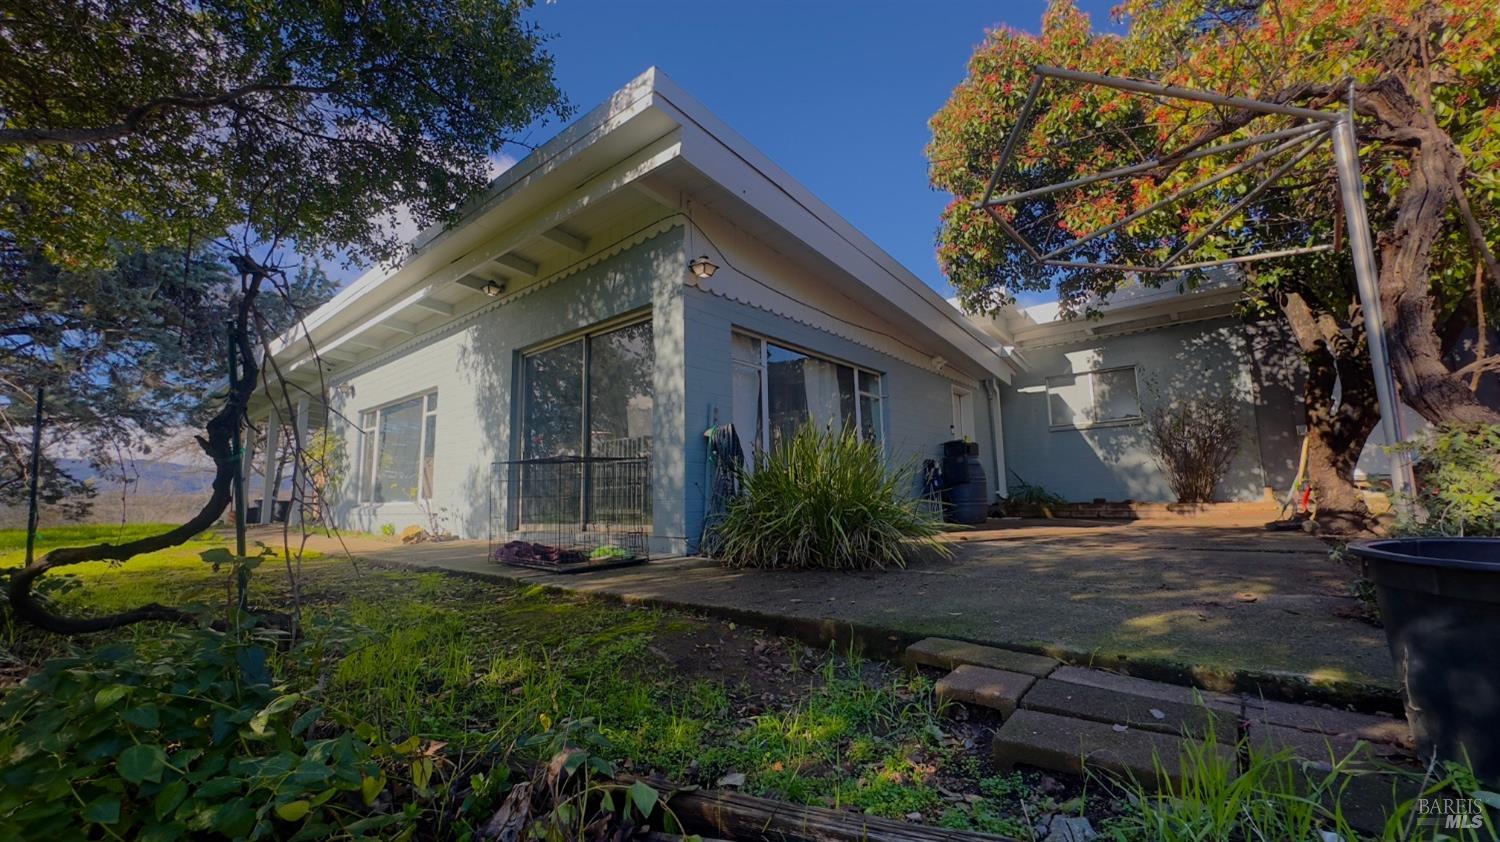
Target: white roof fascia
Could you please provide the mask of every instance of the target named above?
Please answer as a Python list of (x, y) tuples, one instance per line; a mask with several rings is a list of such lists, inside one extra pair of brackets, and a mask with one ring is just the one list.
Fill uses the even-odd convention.
[[(684, 157), (711, 178), (730, 188), (763, 214), (818, 251), (896, 309), (922, 319), (927, 326), (988, 373), (1008, 382), (1014, 369), (1001, 346), (968, 321), (967, 317), (947, 303), (939, 294), (866, 237), (670, 79), (658, 71), (655, 82), (658, 93), (684, 127)], [(733, 162), (714, 154), (714, 147), (757, 175), (771, 190), (754, 190), (755, 184), (734, 184)]]
[(411, 241), (412, 251), (398, 266), (379, 265), (368, 270), (305, 318), (303, 323), (273, 342), (272, 351), (278, 355), (316, 331), (334, 317), (360, 304), (378, 308), (379, 302), (365, 302), (377, 291), (390, 297), (401, 294), (396, 288), (404, 282), (414, 282), (431, 272), (431, 266), (457, 235), (486, 213), (544, 177), (601, 136), (639, 115), (652, 105), (655, 68), (649, 68), (601, 104), (574, 122), (495, 178), (482, 194), (463, 207), (453, 221), (430, 226)]

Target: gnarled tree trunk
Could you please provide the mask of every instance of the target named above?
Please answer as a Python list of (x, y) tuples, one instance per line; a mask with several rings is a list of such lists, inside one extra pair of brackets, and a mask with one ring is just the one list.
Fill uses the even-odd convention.
[(1346, 336), (1330, 313), (1316, 311), (1300, 293), (1290, 292), (1282, 300), (1282, 310), (1306, 360), (1308, 371), (1303, 396), (1309, 431), (1307, 474), (1315, 495), (1319, 530), (1335, 533), (1353, 533), (1371, 530), (1376, 522), (1354, 480), (1354, 471), (1364, 445), (1380, 419), (1367, 348), (1356, 308), (1352, 308), (1353, 336)]

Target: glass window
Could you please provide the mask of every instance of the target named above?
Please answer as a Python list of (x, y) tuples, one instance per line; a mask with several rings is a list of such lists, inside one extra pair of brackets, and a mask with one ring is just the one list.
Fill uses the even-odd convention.
[(868, 441), (880, 441), (883, 437), (883, 410), (880, 392), (881, 379), (879, 375), (860, 370), (859, 375), (859, 414), (861, 435)]
[(558, 463), (528, 464), (519, 468), (519, 481), (526, 489), (518, 515), (522, 523), (537, 524), (594, 522), (611, 516), (610, 502), (627, 493), (640, 493), (642, 460), (651, 455), (654, 408), (654, 343), (651, 323), (643, 322), (583, 337), (524, 357), (523, 423), (521, 457), (527, 460), (569, 457)]
[(581, 455), (582, 443), (583, 381), (583, 340), (576, 340), (550, 349), (527, 355), (524, 359), (524, 422), (522, 456), (528, 459), (568, 455)]
[(1048, 407), (1051, 427), (1074, 426), (1085, 423), (1089, 420), (1089, 386), (1087, 374), (1078, 375), (1067, 374), (1047, 378)]
[(356, 498), (361, 501), (370, 501), (372, 497), (375, 447), (376, 443), (375, 414), (372, 410), (360, 413), (360, 430), (361, 448), (359, 468), (359, 487)]
[(1084, 427), (1092, 424), (1134, 420), (1141, 417), (1135, 367), (1124, 367), (1048, 377), (1046, 381), (1050, 423), (1052, 427)]
[(415, 398), (382, 409), (379, 413), (376, 468), (374, 478), (373, 501), (378, 503), (403, 501), (414, 502), (419, 495), (419, 474), (423, 408), (422, 398)]
[(654, 404), (653, 371), (654, 356), (652, 326), (649, 321), (590, 337), (589, 407), (590, 455), (598, 457), (637, 457), (650, 455)]
[(379, 409), (361, 412), (359, 421), (361, 437), (358, 473), (358, 500), (368, 503), (411, 502), (432, 497), (436, 441), (435, 394), (414, 397)]
[(737, 333), (732, 335), (732, 388), (734, 423), (741, 434), (742, 447), (772, 450), (806, 424), (811, 423), (825, 431), (857, 430), (869, 440), (880, 440), (882, 433), (880, 375)]
[(762, 388), (761, 341), (757, 338), (735, 333), (732, 337), (732, 421), (748, 464), (753, 465), (753, 455), (763, 449), (764, 429), (764, 405), (762, 401)]
[(1092, 373), (1094, 406), (1095, 410), (1094, 421), (1099, 422), (1133, 419), (1141, 416), (1137, 387), (1136, 373), (1134, 367), (1098, 371)]

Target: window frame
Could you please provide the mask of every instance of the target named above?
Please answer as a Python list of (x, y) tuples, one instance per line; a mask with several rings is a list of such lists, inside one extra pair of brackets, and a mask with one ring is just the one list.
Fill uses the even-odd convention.
[[(1068, 372), (1044, 377), (1044, 394), (1046, 398), (1049, 427), (1049, 431), (1082, 430), (1086, 429), (1140, 424), (1144, 419), (1140, 399), (1140, 381), (1139, 366), (1135, 364), (1101, 367), (1078, 372)], [(1076, 378), (1088, 377), (1090, 402), (1088, 408), (1091, 415), (1096, 412), (1099, 404), (1096, 386), (1097, 381), (1094, 375), (1129, 370), (1132, 374), (1136, 404), (1136, 414), (1119, 418), (1068, 423), (1057, 423), (1052, 413), (1053, 381), (1066, 377)]]
[[(857, 434), (863, 431), (863, 414), (860, 397), (870, 397), (874, 407), (876, 442), (884, 448), (886, 433), (884, 422), (885, 399), (888, 395), (886, 373), (822, 353), (810, 350), (804, 347), (736, 326), (731, 329), (731, 336), (737, 334), (759, 342), (759, 360), (755, 362), (730, 357), (731, 369), (735, 366), (753, 367), (758, 371), (760, 386), (760, 440), (753, 443), (755, 453), (769, 454), (771, 433), (768, 367), (768, 345), (773, 344), (785, 350), (851, 369), (854, 374), (854, 430)], [(877, 391), (873, 392), (863, 389), (861, 373), (877, 378)]]
[[(356, 476), (356, 504), (361, 505), (419, 505), (434, 498), (436, 451), (435, 435), (432, 444), (433, 471), (430, 476), (425, 472), (423, 463), (427, 455), (429, 419), (435, 421), (438, 415), (437, 388), (430, 388), (359, 410), (357, 426), (360, 437), (360, 461)], [(389, 408), (418, 399), (421, 401), (416, 470), (418, 481), (418, 494), (415, 500), (378, 501), (373, 498), (374, 482), (380, 462), (380, 419)], [(364, 459), (367, 447), (371, 458)]]

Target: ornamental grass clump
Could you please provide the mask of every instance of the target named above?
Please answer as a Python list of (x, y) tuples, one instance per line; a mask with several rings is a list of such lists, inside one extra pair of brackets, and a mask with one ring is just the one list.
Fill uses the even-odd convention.
[(765, 457), (756, 470), (741, 477), (741, 494), (729, 503), (720, 530), (719, 555), (724, 564), (734, 567), (848, 569), (903, 567), (909, 559), (926, 554), (947, 555), (948, 548), (934, 540), (941, 530), (941, 520), (915, 497), (915, 474), (910, 464), (892, 469), (885, 464), (879, 445), (853, 434), (825, 433), (807, 425)]

